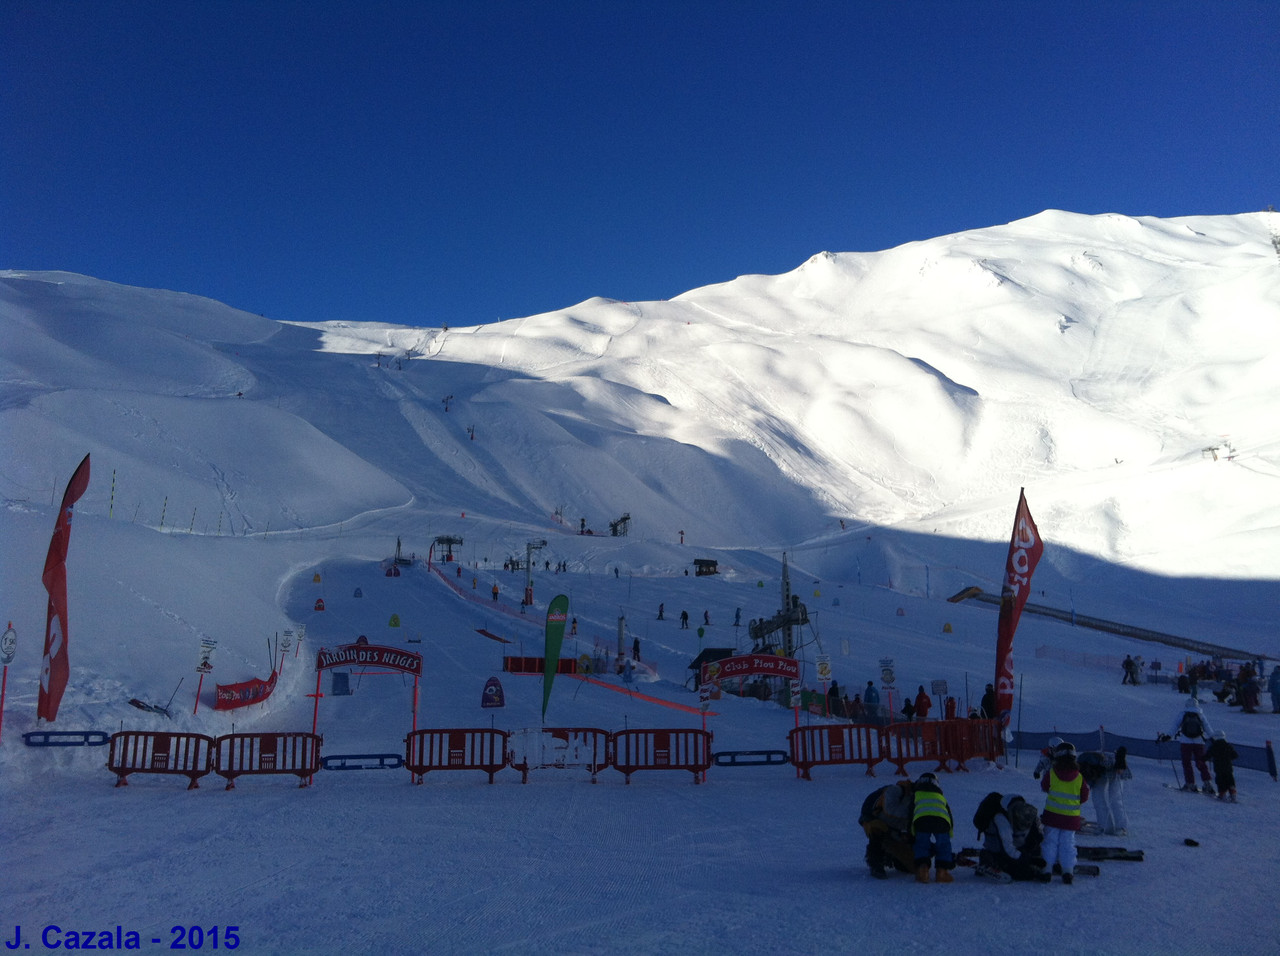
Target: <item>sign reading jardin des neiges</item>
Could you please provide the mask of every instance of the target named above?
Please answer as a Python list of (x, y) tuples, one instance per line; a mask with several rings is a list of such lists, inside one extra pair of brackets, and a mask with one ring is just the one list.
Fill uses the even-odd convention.
[(422, 659), (420, 654), (393, 647), (370, 644), (366, 642), (343, 645), (333, 650), (322, 648), (317, 655), (317, 670), (345, 666), (383, 667), (417, 676), (422, 674)]

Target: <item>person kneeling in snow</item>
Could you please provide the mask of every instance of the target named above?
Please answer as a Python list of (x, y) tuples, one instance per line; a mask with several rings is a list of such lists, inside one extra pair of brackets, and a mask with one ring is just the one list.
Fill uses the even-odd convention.
[(887, 878), (886, 865), (890, 865), (902, 872), (911, 872), (914, 862), (909, 833), (912, 821), (913, 799), (911, 782), (903, 780), (875, 790), (864, 800), (858, 821), (868, 838), (865, 858), (872, 875), (879, 880)]
[(953, 827), (952, 814), (935, 774), (927, 771), (918, 777), (914, 786), (914, 803), (911, 828), (913, 839), (914, 861), (917, 882), (928, 883), (930, 858), (934, 857), (936, 882), (949, 883), (953, 881), (951, 870), (954, 866), (951, 838)]
[(984, 841), (976, 870), (977, 875), (1004, 882), (1040, 880), (1044, 872), (1045, 860), (1040, 856), (1044, 833), (1036, 808), (1018, 794), (1003, 795), (994, 791), (983, 800), (974, 816), (974, 823)]

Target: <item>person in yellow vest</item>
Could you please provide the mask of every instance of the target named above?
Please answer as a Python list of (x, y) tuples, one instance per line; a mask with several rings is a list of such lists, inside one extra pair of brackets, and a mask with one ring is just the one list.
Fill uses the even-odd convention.
[(954, 858), (951, 843), (953, 828), (952, 814), (935, 774), (927, 772), (919, 776), (914, 785), (914, 802), (911, 829), (917, 882), (929, 883), (930, 857), (934, 859), (937, 883), (953, 883)]
[(1045, 831), (1042, 853), (1048, 867), (1054, 872), (1061, 872), (1063, 884), (1071, 884), (1077, 857), (1075, 835), (1082, 827), (1081, 807), (1089, 798), (1089, 787), (1079, 769), (1075, 747), (1068, 741), (1056, 747), (1052, 768), (1041, 777), (1041, 789), (1047, 794), (1045, 808), (1041, 818)]

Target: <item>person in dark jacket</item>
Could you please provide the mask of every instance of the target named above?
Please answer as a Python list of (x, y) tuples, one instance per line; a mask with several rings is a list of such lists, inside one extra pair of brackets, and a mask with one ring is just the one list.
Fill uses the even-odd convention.
[(1206, 752), (1206, 757), (1213, 765), (1219, 800), (1236, 801), (1236, 786), (1234, 775), (1233, 761), (1238, 758), (1238, 753), (1226, 739), (1226, 733), (1220, 730), (1214, 733)]
[(913, 812), (913, 789), (911, 781), (904, 780), (876, 789), (864, 800), (858, 821), (868, 838), (865, 859), (874, 878), (887, 879), (886, 865), (905, 873), (913, 871), (914, 855), (910, 834)]
[(996, 694), (993, 684), (988, 683), (986, 686), (980, 705), (982, 716), (986, 719), (994, 719), (996, 716)]

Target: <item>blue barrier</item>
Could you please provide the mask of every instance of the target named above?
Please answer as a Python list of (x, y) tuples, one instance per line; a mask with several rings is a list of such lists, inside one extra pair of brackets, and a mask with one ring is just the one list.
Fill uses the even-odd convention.
[(345, 754), (323, 755), (321, 759), (321, 768), (327, 770), (399, 769), (404, 766), (404, 757), (397, 753), (383, 753), (381, 754)]
[(101, 746), (109, 744), (109, 735), (105, 732), (88, 730), (90, 731), (41, 731), (29, 732), (22, 734), (24, 742), (27, 746), (39, 747), (44, 746)]
[(787, 751), (781, 750), (761, 750), (759, 751), (721, 751), (713, 754), (713, 760), (716, 766), (765, 766), (784, 765), (790, 763), (790, 757)]

